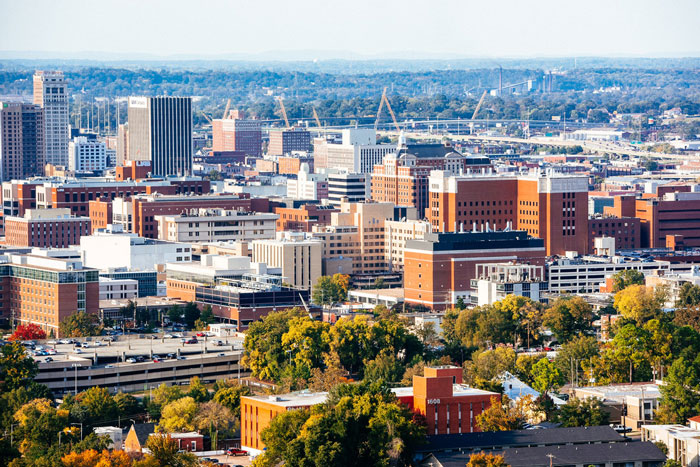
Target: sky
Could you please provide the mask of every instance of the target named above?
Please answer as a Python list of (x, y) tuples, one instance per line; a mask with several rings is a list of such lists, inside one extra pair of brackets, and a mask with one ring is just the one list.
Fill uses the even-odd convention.
[(54, 0), (0, 0), (0, 57), (12, 51), (22, 58), (25, 52), (42, 52), (38, 56), (26, 53), (27, 58), (39, 58), (43, 55), (79, 59), (87, 52), (104, 54), (105, 58), (150, 56), (162, 58), (286, 58), (291, 60), (314, 58), (408, 58), (630, 56), (658, 57), (677, 56), (700, 56), (700, 0), (353, 0)]

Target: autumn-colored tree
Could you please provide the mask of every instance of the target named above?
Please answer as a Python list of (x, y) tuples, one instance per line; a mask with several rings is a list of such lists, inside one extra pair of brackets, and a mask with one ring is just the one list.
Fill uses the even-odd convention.
[(616, 293), (632, 285), (643, 285), (645, 281), (643, 273), (639, 271), (632, 269), (626, 269), (619, 272), (613, 275), (613, 292)]
[(155, 435), (148, 438), (146, 445), (151, 454), (138, 463), (135, 463), (134, 467), (138, 466), (159, 467), (195, 467), (199, 463), (196, 457), (190, 453), (179, 452), (178, 443), (168, 435)]
[(16, 341), (3, 346), (0, 350), (0, 388), (2, 392), (9, 391), (22, 387), (32, 380), (38, 372), (38, 364), (27, 354), (25, 349), (20, 342)]
[(39, 326), (33, 323), (31, 323), (24, 325), (18, 325), (14, 333), (10, 336), (8, 340), (10, 341), (21, 340), (19, 341), (31, 340), (35, 340), (46, 339), (46, 332)]
[(471, 454), (468, 463), (465, 465), (468, 467), (509, 467), (502, 455), (496, 454), (479, 452)]
[(111, 451), (107, 450), (100, 452), (94, 449), (88, 449), (79, 453), (71, 452), (65, 455), (60, 459), (64, 467), (131, 467), (133, 464), (133, 459), (125, 452), (121, 450), (115, 450)]
[(158, 428), (159, 431), (167, 433), (187, 432), (195, 430), (194, 419), (197, 409), (197, 404), (192, 397), (183, 397), (164, 406), (162, 410), (162, 416)]
[(647, 287), (643, 285), (631, 285), (616, 294), (614, 300), (614, 306), (623, 317), (634, 322), (640, 326), (650, 319), (656, 318), (660, 315), (662, 306), (665, 300), (665, 293), (661, 287), (656, 290), (652, 287)]
[(522, 413), (515, 409), (510, 407), (510, 399), (504, 395), (500, 401), (498, 397), (491, 397), (490, 406), (480, 413), (476, 418), (477, 425), (481, 431), (506, 431), (520, 429), (524, 426), (525, 420)]

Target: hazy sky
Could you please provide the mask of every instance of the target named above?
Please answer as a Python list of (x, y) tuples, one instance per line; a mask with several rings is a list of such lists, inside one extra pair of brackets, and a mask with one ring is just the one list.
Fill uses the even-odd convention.
[(700, 0), (401, 0), (22, 0), (0, 0), (0, 51), (47, 51), (73, 55), (87, 50), (122, 54), (199, 55), (254, 54), (271, 51), (330, 51), (339, 58), (352, 57), (351, 53), (372, 56), (413, 55), (420, 57), (439, 55), (527, 57), (587, 55), (626, 55), (655, 56), (700, 55)]

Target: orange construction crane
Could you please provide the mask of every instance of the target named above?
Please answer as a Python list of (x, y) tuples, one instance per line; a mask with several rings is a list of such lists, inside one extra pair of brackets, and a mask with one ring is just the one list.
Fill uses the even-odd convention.
[(222, 119), (226, 119), (228, 116), (230, 108), (231, 103), (231, 99), (228, 99), (224, 112)]
[(479, 101), (471, 118), (471, 120), (474, 120), (476, 117), (482, 105), (484, 100), (487, 93), (487, 91), (485, 90), (482, 95)]
[(290, 127), (285, 107), (283, 101), (282, 97), (277, 96), (277, 99), (280, 105), (282, 113), (286, 126), (286, 128), (290, 128)]
[(395, 115), (388, 99), (386, 95), (387, 87), (383, 89), (382, 97), (381, 97), (379, 109), (378, 108), (375, 124), (375, 130), (377, 129), (383, 106), (385, 105), (390, 113), (395, 127), (398, 133), (401, 131), (399, 126)]
[(318, 128), (322, 128), (322, 126), (316, 110), (315, 107), (312, 107), (313, 115), (314, 118), (318, 127)]

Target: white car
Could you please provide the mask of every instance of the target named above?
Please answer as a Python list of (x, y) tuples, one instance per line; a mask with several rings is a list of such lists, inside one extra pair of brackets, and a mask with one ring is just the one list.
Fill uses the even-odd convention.
[(174, 337), (174, 335), (170, 334), (165, 334), (163, 337), (167, 339), (175, 338)]
[(129, 358), (125, 360), (127, 361), (125, 362), (130, 363), (136, 363), (136, 359), (134, 358)]

